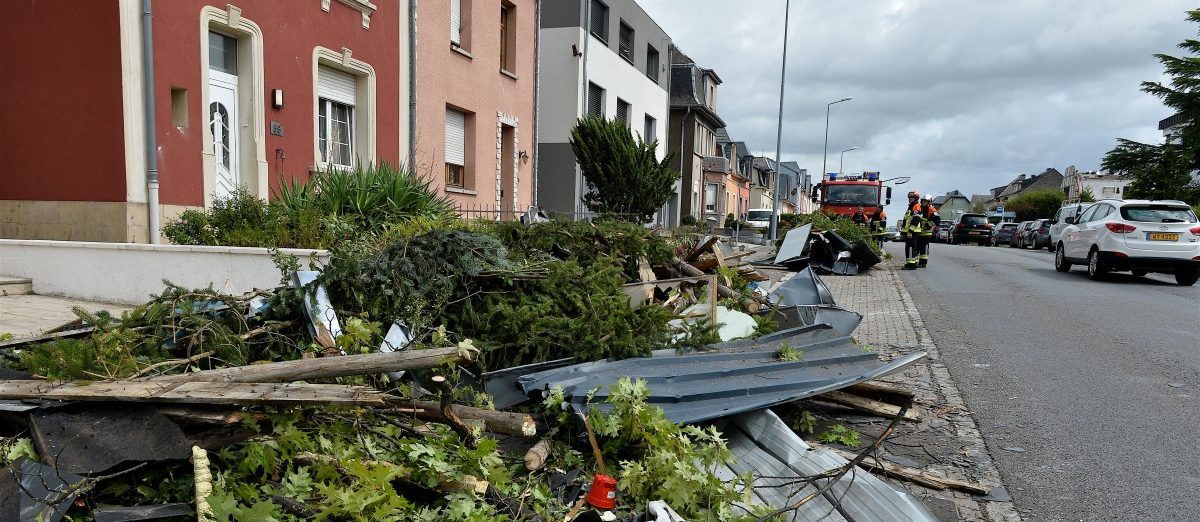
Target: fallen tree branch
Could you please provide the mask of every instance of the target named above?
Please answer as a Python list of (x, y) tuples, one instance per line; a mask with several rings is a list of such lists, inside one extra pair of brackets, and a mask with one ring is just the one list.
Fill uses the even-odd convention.
[(0, 399), (45, 399), (75, 401), (125, 401), (159, 403), (247, 405), (262, 404), (289, 405), (348, 405), (368, 407), (382, 407), (387, 405), (391, 396), (370, 388), (335, 384), (273, 383), (113, 381), (55, 383), (40, 381), (0, 381)]
[[(479, 479), (471, 475), (464, 475), (459, 481), (447, 481), (440, 483), (433, 489), (442, 493), (464, 492), (482, 496), (487, 490), (489, 485), (487, 481)], [(300, 452), (295, 455), (295, 459), (299, 462), (309, 464), (322, 464), (331, 466), (344, 474), (350, 474), (342, 464), (343, 460), (331, 456), (309, 452)], [(407, 482), (411, 474), (411, 470), (391, 462), (366, 459), (355, 459), (364, 466), (380, 466), (396, 472), (397, 477)]]
[[(464, 423), (469, 424), (481, 425), (486, 430), (494, 433), (522, 437), (533, 437), (537, 435), (537, 425), (533, 417), (527, 414), (477, 408), (461, 405), (455, 405), (454, 410), (456, 414)], [(447, 423), (441, 412), (441, 406), (438, 402), (409, 399), (392, 399), (392, 404), (405, 408), (401, 413), (426, 421), (442, 423)]]
[(154, 377), (145, 380), (159, 382), (165, 381), (180, 382), (230, 382), (253, 383), (286, 382), (383, 373), (436, 367), (449, 362), (462, 362), (466, 359), (457, 347), (449, 347), (392, 352), (385, 352), (306, 359), (256, 364), (181, 374)]
[(453, 404), (453, 388), (444, 376), (435, 376), (430, 379), (439, 389), (441, 393), (439, 405), (439, 411), (444, 418), (446, 423), (458, 434), (468, 448), (474, 449), (476, 445), (475, 435), (472, 431), (455, 412), (455, 408)]
[(200, 360), (214, 355), (216, 351), (210, 350), (182, 359), (176, 359), (163, 361), (152, 364), (140, 370), (131, 376), (130, 379), (134, 379), (142, 377), (159, 368), (165, 367), (191, 364)]

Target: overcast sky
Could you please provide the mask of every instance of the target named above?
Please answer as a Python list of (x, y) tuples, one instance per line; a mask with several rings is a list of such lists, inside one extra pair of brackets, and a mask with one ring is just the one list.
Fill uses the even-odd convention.
[[(1185, 11), (1199, 6), (1197, 0), (857, 0), (850, 2), (792, 0), (782, 147), (783, 161), (794, 160), (820, 180), (826, 103), (848, 96), (855, 99), (831, 107), (828, 171), (838, 170), (838, 152), (856, 146), (861, 149), (845, 153), (845, 172), (880, 170), (885, 177), (912, 176), (913, 181), (897, 188), (939, 194), (956, 189), (971, 195), (1004, 184), (1020, 173), (1036, 174), (1048, 167), (1094, 170), (1117, 136), (1151, 142), (1162, 139), (1156, 123), (1171, 113), (1159, 100), (1138, 90), (1140, 81), (1162, 79), (1162, 69), (1153, 53), (1178, 54), (1176, 43), (1196, 36), (1196, 27), (1185, 21)], [(686, 54), (721, 77), (716, 106), (734, 140), (746, 141), (755, 153), (775, 154), (784, 0), (637, 0)]]

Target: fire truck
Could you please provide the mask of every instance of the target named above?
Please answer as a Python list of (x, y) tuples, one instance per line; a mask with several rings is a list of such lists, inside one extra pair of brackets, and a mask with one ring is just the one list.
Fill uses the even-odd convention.
[(842, 176), (837, 173), (829, 173), (824, 181), (814, 186), (811, 195), (812, 201), (819, 204), (820, 211), (830, 214), (854, 215), (858, 207), (862, 207), (866, 215), (871, 216), (884, 205), (890, 204), (891, 195), (891, 187), (885, 187), (880, 180), (879, 172), (865, 172), (861, 175), (850, 175)]

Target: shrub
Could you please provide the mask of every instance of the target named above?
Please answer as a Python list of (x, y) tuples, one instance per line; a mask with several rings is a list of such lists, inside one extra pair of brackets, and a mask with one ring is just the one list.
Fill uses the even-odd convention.
[(598, 213), (615, 215), (644, 223), (651, 221), (654, 215), (674, 194), (674, 184), (680, 177), (680, 173), (669, 166), (673, 156), (669, 154), (661, 161), (656, 158), (657, 140), (648, 143), (636, 138), (624, 122), (590, 116), (581, 119), (571, 131), (570, 143), (588, 186), (588, 192), (582, 197), (588, 208)]
[(435, 218), (451, 216), (456, 212), (453, 203), (430, 186), (430, 181), (420, 178), (406, 167), (381, 163), (376, 165), (358, 166), (354, 170), (334, 169), (316, 173), (306, 182), (296, 180), (283, 182), (273, 197), (274, 201), (292, 221), (306, 211), (327, 216), (334, 214), (366, 230), (378, 231), (388, 224), (419, 217)]
[(780, 215), (779, 222), (779, 243), (785, 237), (785, 231), (811, 223), (814, 231), (821, 230), (832, 230), (852, 244), (860, 240), (865, 242), (873, 251), (882, 256), (883, 252), (868, 230), (864, 227), (852, 222), (849, 217), (841, 215), (830, 215), (818, 211), (808, 214), (795, 214), (785, 213)]
[(1040, 190), (1024, 192), (1009, 201), (1005, 209), (1015, 212), (1017, 221), (1023, 221), (1051, 217), (1061, 207), (1064, 196), (1061, 190), (1051, 189)]
[(724, 224), (724, 228), (728, 229), (732, 229), (736, 227), (738, 221), (734, 214), (730, 213), (725, 217)]
[(698, 221), (694, 216), (690, 215), (683, 215), (680, 220), (680, 225), (683, 226), (692, 227), (697, 226)]
[(405, 168), (384, 164), (356, 168), (352, 171), (336, 170), (317, 173), (306, 183), (298, 180), (283, 182), (270, 203), (258, 198), (243, 187), (238, 187), (231, 195), (214, 199), (211, 208), (204, 210), (187, 210), (163, 228), (164, 235), (174, 244), (299, 248), (326, 248), (340, 236), (382, 233), (390, 227), (415, 219), (437, 222), (456, 219), (454, 205), (446, 198), (437, 194), (428, 181), (420, 179)]

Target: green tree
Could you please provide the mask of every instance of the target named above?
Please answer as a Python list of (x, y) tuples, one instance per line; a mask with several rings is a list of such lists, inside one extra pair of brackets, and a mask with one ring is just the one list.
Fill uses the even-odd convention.
[(1086, 203), (1095, 202), (1096, 200), (1095, 196), (1093, 192), (1090, 187), (1084, 187), (1080, 195), (1080, 201)]
[(589, 116), (579, 120), (571, 132), (570, 143), (589, 189), (582, 199), (588, 208), (599, 213), (611, 213), (633, 221), (648, 222), (674, 193), (674, 184), (681, 175), (669, 166), (673, 155), (669, 154), (660, 161), (656, 157), (657, 140), (648, 143), (634, 136), (625, 123), (596, 116)]
[(986, 213), (987, 209), (983, 202), (976, 202), (971, 205), (970, 212), (973, 213)]
[(1017, 221), (1021, 221), (1052, 217), (1061, 206), (1065, 196), (1060, 190), (1052, 189), (1044, 189), (1024, 192), (1009, 200), (1005, 206), (1005, 210), (1015, 212)]
[[(1160, 199), (1182, 199), (1193, 203), (1200, 202), (1200, 190), (1190, 173), (1200, 167), (1200, 41), (1189, 38), (1178, 45), (1188, 56), (1179, 57), (1163, 54), (1155, 54), (1171, 79), (1169, 83), (1147, 81), (1141, 84), (1141, 90), (1159, 98), (1182, 118), (1178, 141), (1166, 144), (1147, 144), (1125, 139), (1117, 139), (1117, 146), (1103, 157), (1102, 168), (1133, 179), (1125, 194), (1133, 198)], [(1187, 15), (1189, 21), (1200, 24), (1200, 10), (1190, 10)]]

